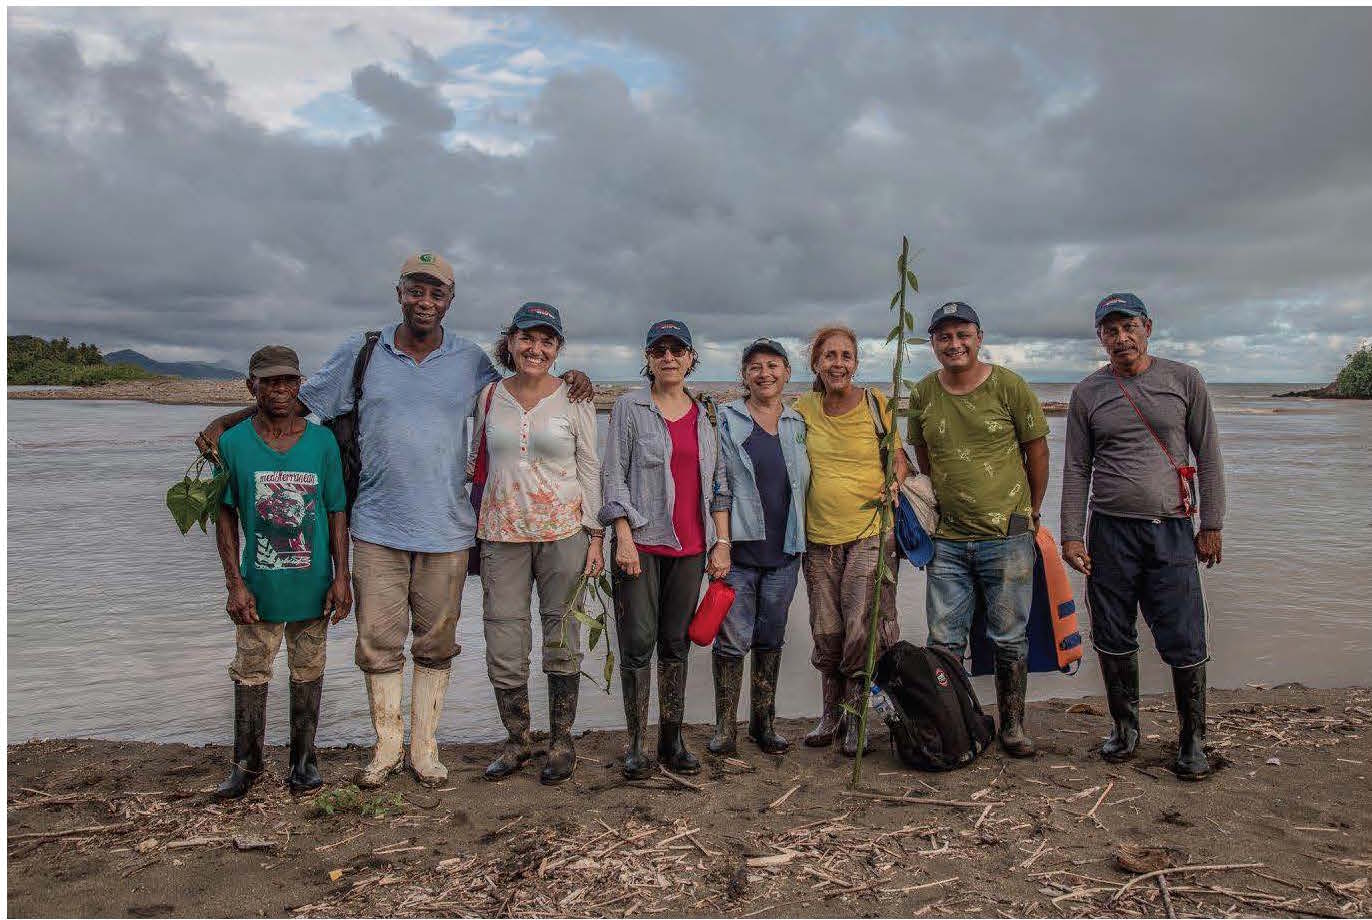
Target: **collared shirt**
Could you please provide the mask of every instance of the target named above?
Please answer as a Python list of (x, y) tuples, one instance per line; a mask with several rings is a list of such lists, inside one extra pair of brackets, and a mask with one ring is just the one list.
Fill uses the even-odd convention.
[[(766, 539), (767, 535), (756, 470), (745, 443), (756, 427), (743, 399), (738, 399), (721, 406), (719, 416), (720, 449), (725, 461), (731, 501), (731, 537), (735, 544)], [(806, 423), (793, 408), (786, 407), (781, 414), (778, 425), (778, 438), (790, 489), (789, 513), (785, 517), (783, 551), (789, 554), (804, 552), (805, 547), (805, 501), (810, 482), (810, 466), (806, 448)]]
[[(622, 394), (612, 406), (606, 450), (602, 468), (602, 494), (604, 502), (598, 520), (607, 527), (620, 517), (627, 519), (636, 544), (682, 548), (672, 524), (675, 490), (670, 465), (672, 450), (666, 421), (653, 400), (649, 386)], [(724, 462), (720, 456), (715, 430), (702, 406), (697, 421), (702, 508), (707, 550), (717, 541), (710, 512), (730, 510), (730, 494)]]
[(596, 516), (601, 508), (600, 473), (594, 403), (590, 401), (571, 403), (565, 382), (527, 411), (502, 383), (493, 384), (490, 412), (484, 417), (489, 464), (488, 477), (483, 491), (478, 530), (479, 539), (500, 542), (551, 542), (571, 536), (583, 527), (599, 531)]
[[(465, 492), (465, 472), (469, 440), (467, 423), (482, 387), (501, 378), (487, 354), (475, 343), (445, 331), (441, 345), (420, 362), (395, 347), (397, 323), (385, 327), (365, 373), (359, 416), (360, 483), (350, 523), (355, 538), (394, 549), (417, 552), (450, 552), (470, 548), (475, 542), (475, 515)], [(300, 400), (320, 419), (331, 419), (352, 409), (352, 371), (365, 337), (361, 332), (349, 338), (300, 389)]]

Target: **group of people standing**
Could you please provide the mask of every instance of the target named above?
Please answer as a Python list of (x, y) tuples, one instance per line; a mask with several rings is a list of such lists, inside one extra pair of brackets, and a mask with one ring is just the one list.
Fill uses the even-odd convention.
[[(396, 290), (403, 321), (347, 341), (306, 381), (291, 349), (273, 345), (254, 354), (247, 382), (256, 406), (217, 419), (196, 441), (231, 473), (217, 539), (236, 629), (234, 766), (219, 795), (241, 797), (261, 773), (267, 680), (284, 635), (291, 673), (291, 789), (320, 786), (313, 746), (322, 683), (325, 623), (357, 610), (356, 664), (364, 674), (377, 744), (356, 783), (375, 788), (404, 765), (403, 677), (406, 633), (413, 635), (409, 768), (427, 786), (446, 781), (436, 742), (470, 555), (479, 557), (487, 670), (507, 741), (484, 775), (499, 781), (531, 758), (529, 688), (533, 592), (537, 591), (550, 732), (540, 781), (552, 785), (571, 777), (582, 657), (580, 626), (567, 607), (577, 581), (606, 570), (606, 532), (628, 743), (620, 768), (628, 779), (643, 779), (657, 769), (645, 746), (654, 656), (659, 708), (656, 762), (676, 773), (701, 769), (683, 736), (690, 624), (706, 577), (726, 580), (736, 594), (712, 648), (716, 725), (707, 749), (717, 756), (736, 752), (743, 671), (749, 669), (747, 737), (763, 751), (780, 755), (790, 746), (775, 727), (775, 697), (789, 609), (803, 569), (809, 602), (813, 665), (820, 675), (823, 711), (803, 743), (856, 753), (860, 702), (879, 558), (897, 572), (894, 536), (881, 543), (877, 509), (915, 469), (898, 434), (892, 458), (896, 487), (886, 492), (882, 435), (899, 422), (883, 393), (857, 385), (858, 339), (845, 325), (824, 326), (809, 342), (812, 390), (786, 406), (792, 359), (781, 342), (759, 337), (740, 354), (743, 397), (718, 406), (687, 388), (698, 359), (689, 327), (677, 318), (655, 322), (645, 334), (643, 387), (622, 394), (612, 408), (602, 463), (589, 378), (579, 371), (552, 374), (566, 337), (560, 312), (548, 303), (525, 303), (498, 336), (493, 361), (479, 346), (442, 329), (455, 290), (452, 268), (427, 251), (405, 261)], [(1093, 374), (1072, 398), (1064, 492), (1064, 559), (1089, 576), (1092, 619), (1116, 726), (1102, 754), (1129, 757), (1139, 738), (1135, 613), (1140, 604), (1167, 661), (1176, 668), (1184, 726), (1178, 773), (1204, 775), (1204, 612), (1184, 566), (1217, 562), (1224, 487), (1209, 400), (1195, 370), (1146, 356), (1148, 313), (1133, 295), (1114, 295), (1121, 307), (1096, 314), (1115, 380), (1131, 380), (1176, 456), (1201, 458), (1201, 535), (1190, 543), (1190, 509), (1157, 492), (1169, 481)], [(1023, 721), (1027, 677), (1025, 629), (1033, 592), (1034, 538), (1048, 478), (1047, 424), (1038, 401), (1018, 374), (980, 360), (981, 320), (966, 303), (935, 310), (928, 328), (940, 366), (911, 392), (907, 431), (918, 468), (931, 477), (940, 512), (927, 588), (930, 641), (964, 654), (975, 605), (984, 604), (993, 641), (1000, 744), (1014, 757), (1035, 753)], [(894, 577), (880, 586), (878, 651), (899, 640)], [(312, 413), (327, 422), (350, 417), (355, 437), (343, 445), (303, 417)], [(1083, 474), (1092, 494), (1091, 556), (1080, 539), (1086, 500)], [(356, 477), (350, 514), (343, 488), (349, 452)], [(466, 418), (477, 422), (469, 453)]]

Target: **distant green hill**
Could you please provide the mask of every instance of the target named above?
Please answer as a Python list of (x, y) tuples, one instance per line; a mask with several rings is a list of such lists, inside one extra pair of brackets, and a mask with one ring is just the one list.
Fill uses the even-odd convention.
[(158, 376), (140, 367), (130, 364), (109, 362), (101, 354), (97, 346), (85, 343), (73, 346), (67, 337), (50, 340), (25, 335), (7, 336), (7, 385), (69, 385), (88, 386), (115, 380), (149, 379)]
[(240, 379), (246, 376), (244, 372), (224, 365), (205, 362), (161, 362), (133, 350), (125, 349), (113, 352), (104, 357), (107, 362), (135, 365), (156, 374), (194, 379), (214, 379), (221, 380)]

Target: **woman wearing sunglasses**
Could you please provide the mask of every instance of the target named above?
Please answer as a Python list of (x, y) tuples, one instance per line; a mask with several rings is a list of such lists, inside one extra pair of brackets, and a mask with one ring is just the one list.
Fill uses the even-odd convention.
[(728, 573), (730, 493), (713, 426), (704, 406), (686, 390), (685, 381), (698, 362), (688, 327), (680, 321), (669, 319), (652, 324), (646, 336), (644, 373), (650, 385), (620, 396), (612, 408), (602, 476), (603, 505), (598, 520), (614, 529), (613, 587), (625, 713), (631, 745), (621, 767), (627, 779), (645, 779), (654, 769), (642, 746), (647, 719), (653, 649), (657, 650), (660, 721), (657, 756), (665, 768), (690, 775), (700, 770), (699, 760), (687, 750), (682, 737), (689, 623), (699, 599), (703, 574), (720, 579)]

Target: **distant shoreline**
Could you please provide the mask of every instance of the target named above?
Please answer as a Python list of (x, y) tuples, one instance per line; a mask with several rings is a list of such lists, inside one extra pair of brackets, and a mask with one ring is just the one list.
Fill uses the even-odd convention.
[[(240, 407), (251, 403), (242, 380), (219, 381), (178, 378), (160, 378), (154, 380), (124, 381), (93, 386), (56, 390), (21, 390), (6, 393), (9, 399), (38, 400), (137, 401), (167, 405), (194, 405)], [(596, 384), (595, 404), (598, 411), (608, 411), (618, 396), (640, 384), (634, 383)], [(711, 395), (718, 399), (731, 399), (741, 395), (741, 388), (738, 384), (712, 382), (693, 387), (694, 392)], [(1059, 401), (1043, 401), (1043, 411), (1049, 415), (1066, 415), (1067, 403)]]

